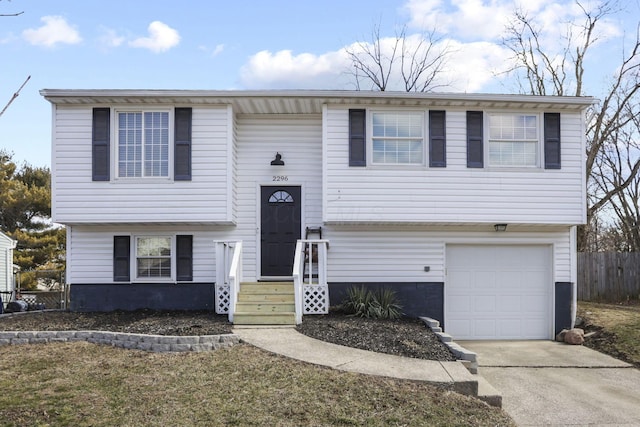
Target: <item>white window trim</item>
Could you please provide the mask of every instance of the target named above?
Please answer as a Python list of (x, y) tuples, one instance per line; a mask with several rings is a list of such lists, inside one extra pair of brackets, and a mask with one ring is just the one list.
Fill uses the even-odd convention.
[[(152, 233), (140, 233), (131, 235), (133, 242), (131, 246), (130, 263), (130, 273), (131, 281), (137, 283), (164, 282), (168, 283), (175, 282), (177, 262), (176, 253), (176, 234)], [(170, 277), (138, 277), (137, 270), (138, 258), (137, 254), (138, 242), (138, 238), (170, 238), (171, 257), (171, 272)]]
[[(520, 170), (525, 169), (529, 170), (542, 169), (542, 158), (544, 146), (544, 121), (543, 113), (536, 111), (504, 111), (497, 111), (485, 112), (483, 125), (484, 127), (484, 156), (487, 169), (495, 169), (506, 170), (504, 169)], [(536, 146), (536, 161), (535, 165), (498, 165), (490, 163), (490, 145), (491, 141), (490, 134), (490, 116), (494, 116), (497, 115), (522, 115), (537, 116), (537, 137), (538, 135)]]
[[(366, 161), (367, 167), (376, 168), (394, 168), (403, 170), (418, 169), (424, 169), (428, 163), (428, 110), (420, 109), (366, 109)], [(406, 113), (422, 113), (422, 159), (421, 163), (375, 163), (373, 159), (373, 117), (375, 113), (399, 114)]]
[[(143, 106), (128, 106), (126, 107), (116, 107), (112, 108), (111, 121), (111, 165), (113, 180), (123, 182), (162, 182), (173, 181), (174, 171), (174, 154), (175, 122), (174, 124), (175, 113), (174, 108), (162, 108)], [(169, 120), (168, 151), (168, 174), (166, 177), (152, 176), (131, 177), (119, 176), (119, 160), (118, 121), (118, 113), (126, 113), (129, 112), (167, 112)]]

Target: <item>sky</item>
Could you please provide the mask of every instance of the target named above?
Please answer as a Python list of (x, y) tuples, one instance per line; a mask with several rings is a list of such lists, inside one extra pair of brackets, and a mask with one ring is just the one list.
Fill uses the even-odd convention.
[[(250, 90), (287, 89), (356, 89), (345, 50), (357, 51), (361, 45), (371, 42), (374, 28), (378, 28), (383, 47), (388, 45), (403, 27), (409, 42), (418, 43), (428, 34), (434, 34), (434, 48), (446, 48), (449, 53), (447, 65), (439, 81), (438, 92), (513, 93), (519, 91), (512, 79), (502, 74), (511, 56), (502, 43), (505, 27), (517, 7), (538, 19), (543, 30), (542, 42), (557, 47), (564, 24), (582, 13), (572, 0), (167, 0), (0, 0), (0, 14), (7, 15), (0, 18), (0, 107), (4, 107), (27, 77), (32, 77), (0, 119), (0, 150), (8, 151), (19, 165), (26, 162), (34, 166), (51, 166), (51, 105), (38, 93), (42, 89), (154, 89)], [(635, 37), (640, 15), (640, 0), (620, 0), (617, 11), (606, 18), (598, 28), (598, 39), (587, 61), (586, 94), (598, 97), (606, 87), (607, 79), (615, 70), (624, 49)], [(583, 5), (589, 10), (601, 3), (597, 0), (584, 0)]]

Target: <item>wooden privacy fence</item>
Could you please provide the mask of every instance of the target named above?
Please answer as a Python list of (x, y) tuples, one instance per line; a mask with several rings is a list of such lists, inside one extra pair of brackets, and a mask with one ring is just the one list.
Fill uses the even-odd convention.
[(578, 271), (577, 278), (577, 298), (582, 301), (617, 302), (640, 298), (640, 253), (594, 252), (596, 253), (578, 253), (577, 266)]

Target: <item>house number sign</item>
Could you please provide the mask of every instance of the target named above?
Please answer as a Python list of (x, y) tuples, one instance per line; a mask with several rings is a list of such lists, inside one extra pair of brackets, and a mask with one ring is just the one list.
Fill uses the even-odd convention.
[(289, 180), (288, 176), (284, 175), (276, 175), (272, 176), (272, 181), (275, 182), (285, 182)]

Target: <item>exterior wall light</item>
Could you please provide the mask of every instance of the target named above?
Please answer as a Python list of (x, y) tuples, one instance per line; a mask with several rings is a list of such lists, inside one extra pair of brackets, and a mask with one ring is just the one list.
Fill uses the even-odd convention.
[(284, 166), (285, 164), (283, 160), (282, 161), (282, 156), (278, 151), (275, 156), (274, 160), (272, 160), (270, 164), (273, 166)]
[(506, 231), (507, 227), (507, 224), (495, 224), (494, 227), (495, 231), (498, 232), (502, 232)]

